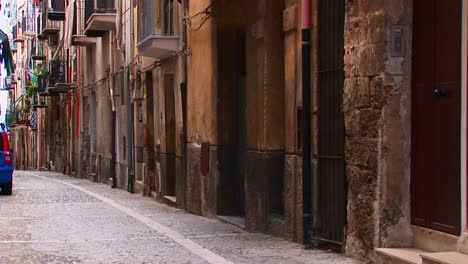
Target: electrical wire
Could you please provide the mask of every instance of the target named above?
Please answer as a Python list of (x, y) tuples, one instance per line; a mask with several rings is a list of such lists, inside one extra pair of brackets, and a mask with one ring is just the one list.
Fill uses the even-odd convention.
[[(217, 1), (218, 0), (214, 0), (212, 3), (200, 11), (196, 12), (194, 15), (183, 17), (182, 22), (185, 26), (187, 26), (190, 31), (199, 31), (207, 21), (211, 18), (215, 16), (215, 14), (212, 10), (213, 6)], [(204, 16), (201, 19), (201, 23), (200, 21), (198, 25), (194, 27), (193, 24), (193, 20), (202, 15)]]

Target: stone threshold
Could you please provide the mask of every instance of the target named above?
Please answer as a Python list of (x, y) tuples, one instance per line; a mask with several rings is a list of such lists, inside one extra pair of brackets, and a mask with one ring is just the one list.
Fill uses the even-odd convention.
[(218, 215), (217, 218), (223, 222), (226, 223), (231, 224), (240, 228), (245, 229), (245, 217), (239, 216), (222, 216)]
[(382, 256), (385, 258), (378, 260), (384, 260), (377, 263), (394, 263), (417, 264), (468, 264), (468, 255), (458, 252), (429, 252), (425, 250), (416, 248), (378, 248), (374, 250), (377, 254)]
[(176, 196), (164, 196), (165, 201), (170, 202), (168, 203), (176, 204), (177, 198), (176, 200)]
[(413, 248), (378, 248), (374, 250), (379, 256), (379, 254), (389, 259), (394, 260), (395, 260), (401, 263), (416, 264), (421, 264), (422, 262), (421, 254), (424, 253), (429, 253), (429, 252), (421, 249)]

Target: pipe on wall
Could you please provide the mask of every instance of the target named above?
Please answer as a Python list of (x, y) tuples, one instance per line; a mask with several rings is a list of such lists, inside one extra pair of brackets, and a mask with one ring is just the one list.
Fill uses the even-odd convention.
[(303, 213), (302, 217), (303, 223), (303, 244), (307, 246), (311, 245), (311, 188), (312, 171), (311, 166), (311, 148), (312, 144), (311, 127), (311, 104), (312, 100), (311, 65), (311, 0), (302, 0), (302, 80), (302, 89), (303, 103), (302, 107), (303, 141), (302, 170), (303, 178), (302, 182), (303, 200)]

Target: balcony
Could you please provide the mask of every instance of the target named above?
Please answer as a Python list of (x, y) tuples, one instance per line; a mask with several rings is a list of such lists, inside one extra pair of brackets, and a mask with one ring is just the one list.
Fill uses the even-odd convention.
[(56, 21), (64, 21), (65, 19), (65, 0), (50, 0), (50, 5), (47, 11), (47, 17), (49, 20)]
[(82, 14), (83, 10), (81, 7), (82, 3), (81, 2), (77, 3), (75, 2), (73, 9), (74, 9), (73, 16), (74, 24), (73, 22), (72, 35), (71, 42), (72, 46), (91, 46), (95, 45), (97, 41), (97, 37), (90, 37), (86, 36), (84, 32), (85, 28), (85, 24), (84, 17)]
[[(53, 35), (59, 32), (60, 30), (60, 21), (55, 21), (48, 19), (48, 1), (42, 1), (42, 21), (41, 25), (42, 29), (41, 34), (46, 36), (49, 35)], [(46, 38), (45, 36), (44, 39)]]
[(70, 90), (76, 89), (76, 83), (71, 82), (71, 77), (69, 73), (67, 60), (63, 60), (57, 59), (58, 60), (51, 61), (49, 65), (50, 73), (49, 72), (48, 84), (45, 92), (49, 95), (57, 95), (61, 93), (66, 93)]
[(41, 41), (43, 40), (47, 40), (47, 35), (42, 34), (42, 15), (40, 15), (35, 19), (37, 19), (36, 24), (36, 38)]
[(45, 108), (47, 107), (46, 100), (44, 95), (45, 95), (47, 84), (47, 80), (46, 76), (38, 76), (37, 81), (37, 88), (32, 96), (32, 103), (31, 107), (34, 109), (41, 108)]
[(116, 21), (116, 17), (115, 0), (85, 0), (85, 14), (86, 28), (84, 34), (89, 37), (101, 37), (107, 32), (114, 30)]
[(158, 28), (154, 25), (157, 25), (155, 7), (154, 8), (155, 0), (141, 0), (139, 5), (138, 32), (138, 44), (137, 42), (138, 53), (143, 56), (159, 59), (163, 59), (176, 53), (179, 49), (179, 36), (174, 35), (174, 23), (173, 18), (174, 12), (172, 2), (168, 1), (163, 13), (164, 19), (164, 28)]
[(22, 103), (23, 105), (22, 106), (18, 105), (14, 108), (10, 108), (7, 112), (6, 115), (6, 119), (8, 127), (14, 127), (20, 125), (26, 125), (26, 126), (30, 124), (30, 106), (24, 102)]
[(43, 52), (43, 47), (41, 43), (38, 43), (37, 48), (37, 50), (35, 50), (34, 54), (31, 55), (31, 59), (35, 61), (45, 61), (46, 59), (46, 57)]
[(26, 13), (22, 20), (23, 31), (23, 35), (33, 37), (37, 36), (36, 35), (36, 27), (35, 12), (35, 8), (32, 4), (30, 0), (26, 6)]
[(22, 28), (21, 23), (17, 24), (18, 25), (13, 26), (12, 31), (13, 38), (12, 38), (13, 43), (21, 43), (25, 41), (25, 38), (22, 36), (21, 29)]

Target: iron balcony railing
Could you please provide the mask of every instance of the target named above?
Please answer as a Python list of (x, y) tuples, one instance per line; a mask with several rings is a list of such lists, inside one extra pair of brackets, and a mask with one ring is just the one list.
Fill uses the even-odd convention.
[(13, 40), (17, 39), (18, 35), (18, 26), (16, 25), (15, 24), (12, 28), (12, 38)]
[(40, 35), (42, 31), (41, 22), (41, 17), (39, 16), (37, 16), (36, 21), (36, 34), (39, 35)]
[(62, 12), (66, 11), (65, 10), (65, 1), (63, 0), (50, 0), (50, 4), (49, 11)]
[(15, 109), (6, 111), (6, 115), (7, 125), (9, 126), (22, 124), (24, 125), (28, 125), (30, 120), (30, 112), (29, 108), (25, 108), (25, 109), (18, 107)]
[(21, 27), (22, 31), (21, 31), (23, 35), (26, 30), (26, 16), (23, 16), (22, 18)]
[(37, 92), (40, 94), (46, 92), (48, 77), (45, 75), (41, 75), (43, 76), (38, 76), (37, 85)]
[(66, 9), (65, 1), (63, 0), (50, 0), (50, 2), (48, 8), (47, 18), (50, 20), (58, 21), (62, 21), (65, 20), (65, 7)]
[(94, 13), (115, 13), (116, 10), (115, 5), (115, 0), (85, 0), (85, 21), (87, 22)]
[(72, 80), (71, 75), (68, 69), (69, 61), (66, 59), (57, 59), (49, 62), (49, 68), (48, 85), (51, 86), (56, 86), (57, 83), (71, 83)]
[(47, 16), (48, 12), (48, 1), (42, 1), (42, 12), (41, 16), (42, 20), (41, 19), (42, 34), (47, 33), (47, 31), (52, 31), (54, 32), (60, 29), (60, 21), (55, 21), (49, 20)]

